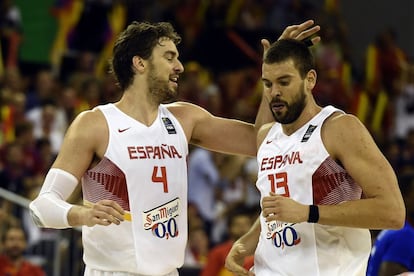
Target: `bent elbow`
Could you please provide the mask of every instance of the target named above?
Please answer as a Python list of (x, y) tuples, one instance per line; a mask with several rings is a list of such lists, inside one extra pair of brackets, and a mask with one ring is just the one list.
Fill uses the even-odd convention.
[(30, 203), (29, 207), (32, 219), (35, 224), (39, 227), (60, 229), (67, 228), (71, 227), (68, 222), (67, 217), (68, 211), (74, 206), (62, 200), (56, 196), (52, 193), (45, 193), (40, 195), (34, 200)]
[(29, 209), (32, 220), (35, 224), (36, 226), (44, 228), (45, 227), (46, 227), (42, 221), (40, 213), (37, 207), (36, 206), (36, 200), (38, 200), (37, 197), (36, 199), (32, 201), (29, 205)]
[(405, 223), (406, 217), (406, 211), (404, 206), (402, 207), (397, 208), (391, 212), (389, 219), (389, 224), (390, 224), (388, 228), (391, 229), (399, 229), (403, 228)]

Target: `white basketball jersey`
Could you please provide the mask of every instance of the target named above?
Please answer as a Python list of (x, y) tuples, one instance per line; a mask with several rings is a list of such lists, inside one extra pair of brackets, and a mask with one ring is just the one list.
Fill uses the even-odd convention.
[[(338, 204), (344, 201), (360, 199), (362, 193), (361, 189), (344, 169), (330, 157), (321, 139), (321, 128), (326, 118), (335, 112), (343, 112), (329, 105), (297, 131), (288, 136), (283, 133), (281, 124), (275, 123), (260, 146), (257, 157), (259, 168), (258, 180), (256, 184), (261, 194), (261, 198), (269, 195), (270, 191), (289, 197), (303, 204), (329, 205)], [(260, 216), (261, 232), (258, 245), (255, 254), (255, 263), (254, 270), (257, 276), (294, 275), (331, 276), (365, 275), (366, 266), (371, 247), (370, 232), (366, 229), (331, 226), (309, 223), (287, 223), (280, 221), (265, 222), (264, 216)]]
[(179, 122), (162, 104), (159, 108), (158, 116), (151, 126), (144, 125), (125, 114), (112, 104), (108, 104), (96, 107), (105, 115), (109, 131), (109, 143), (103, 159), (95, 166), (86, 172), (82, 179), (83, 197), (86, 204), (92, 204), (103, 199), (110, 199), (116, 201), (127, 212), (125, 216), (126, 220), (119, 225), (83, 227), (84, 261), (89, 268), (110, 271), (121, 271), (147, 275), (165, 275), (182, 266), (187, 238), (187, 166), (188, 144), (185, 134)]

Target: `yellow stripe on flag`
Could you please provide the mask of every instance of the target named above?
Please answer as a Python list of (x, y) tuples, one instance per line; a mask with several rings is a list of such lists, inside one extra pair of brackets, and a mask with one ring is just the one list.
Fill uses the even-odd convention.
[(361, 91), (359, 97), (356, 115), (361, 121), (361, 122), (365, 124), (366, 123), (369, 106), (369, 100), (366, 92), (365, 91)]
[(372, 88), (372, 86), (375, 82), (377, 77), (377, 50), (374, 45), (370, 45), (367, 50), (366, 63), (366, 69), (365, 67), (366, 73), (366, 84), (368, 88)]
[(382, 90), (379, 94), (377, 98), (377, 100), (374, 111), (374, 114), (372, 122), (372, 130), (376, 133), (380, 132), (381, 131), (382, 123), (386, 109), (388, 102), (388, 97), (385, 91)]

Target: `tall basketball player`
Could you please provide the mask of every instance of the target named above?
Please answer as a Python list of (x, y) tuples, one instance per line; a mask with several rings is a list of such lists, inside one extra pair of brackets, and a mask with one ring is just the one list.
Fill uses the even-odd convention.
[(257, 158), (259, 166), (258, 180), (256, 184), (261, 193), (262, 214), (250, 231), (235, 243), (227, 258), (227, 268), (238, 275), (254, 275), (241, 267), (241, 259), (255, 251), (254, 272), (256, 276), (299, 275), (325, 276), (332, 275), (365, 275), (371, 244), (369, 229), (400, 228), (404, 225), (405, 213), (404, 204), (394, 171), (375, 144), (368, 131), (358, 119), (332, 106), (321, 107), (316, 103), (312, 93), (317, 77), (312, 53), (304, 43), (294, 40), (278, 40), (266, 52), (262, 69), (262, 77), (265, 89), (264, 96), (268, 98), (270, 108), (276, 122), (264, 125), (258, 133), (258, 151)]

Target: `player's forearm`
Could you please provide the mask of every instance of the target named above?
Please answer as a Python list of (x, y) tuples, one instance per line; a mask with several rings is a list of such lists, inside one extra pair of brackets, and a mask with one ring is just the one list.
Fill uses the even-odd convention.
[(66, 201), (75, 189), (78, 184), (78, 179), (74, 176), (66, 171), (56, 168), (50, 169), (45, 178), (42, 188), (39, 193), (38, 197), (31, 202), (30, 205), (31, 214), (35, 223), (40, 227), (56, 228), (58, 229), (63, 228), (67, 228), (71, 226), (68, 221), (68, 213), (73, 206)]
[(318, 223), (322, 224), (331, 225), (372, 229), (399, 229), (404, 225), (405, 215), (405, 207), (399, 204), (387, 203), (383, 202), (383, 200), (375, 198), (367, 199), (343, 202), (337, 205), (319, 205), (319, 219)]
[(69, 210), (67, 217), (68, 223), (73, 227), (81, 226), (86, 225), (83, 218), (85, 213), (86, 209), (90, 209), (88, 208), (83, 206), (75, 205)]
[(248, 232), (235, 242), (235, 244), (238, 243), (243, 245), (243, 247), (246, 251), (246, 256), (251, 255), (253, 255), (257, 246), (260, 234), (260, 222), (259, 218), (258, 218)]

